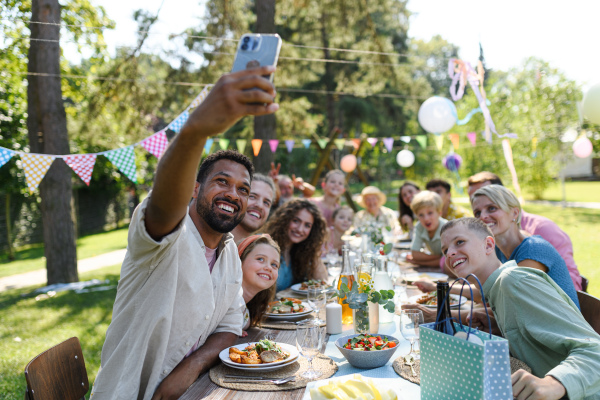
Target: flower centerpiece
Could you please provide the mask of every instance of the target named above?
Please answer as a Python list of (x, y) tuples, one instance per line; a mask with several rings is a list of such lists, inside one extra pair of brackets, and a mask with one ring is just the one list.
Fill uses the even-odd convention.
[(391, 227), (387, 226), (375, 220), (364, 223), (364, 224), (352, 231), (352, 235), (359, 235), (363, 240), (363, 251), (368, 252), (375, 252), (375, 248), (380, 245), (384, 246), (383, 250), (385, 254), (389, 253), (391, 251), (393, 244), (391, 243), (385, 243), (384, 239), (383, 230), (391, 231)]

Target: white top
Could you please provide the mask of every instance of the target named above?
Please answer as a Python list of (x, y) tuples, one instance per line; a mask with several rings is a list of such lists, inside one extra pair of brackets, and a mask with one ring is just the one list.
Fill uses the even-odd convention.
[(243, 322), (242, 271), (237, 249), (231, 234), (225, 234), (219, 246), (219, 255), (211, 274), (205, 256), (205, 246), (200, 235), (188, 213), (174, 231), (158, 242), (151, 238), (145, 228), (144, 219), (148, 198), (138, 206), (133, 215), (128, 235), (128, 247), (121, 271), (121, 276), (114, 305), (112, 322), (107, 331), (101, 359), (101, 366), (92, 391), (94, 400), (111, 399), (150, 399), (159, 384), (179, 363), (198, 340), (203, 344), (213, 332), (230, 332), (240, 336)]

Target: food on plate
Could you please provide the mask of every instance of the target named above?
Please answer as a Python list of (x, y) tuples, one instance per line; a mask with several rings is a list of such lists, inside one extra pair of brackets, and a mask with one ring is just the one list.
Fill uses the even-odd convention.
[[(429, 306), (437, 306), (437, 291), (427, 293), (423, 294), (420, 298), (416, 300), (417, 303)], [(450, 301), (450, 306), (460, 305), (459, 304), (459, 300), (455, 297), (451, 295), (450, 297), (449, 295)]]
[(301, 300), (293, 298), (281, 298), (277, 301), (269, 302), (269, 313), (274, 314), (290, 314), (304, 312), (305, 308)]
[(324, 288), (327, 288), (332, 287), (324, 280), (308, 280), (310, 281), (302, 282), (299, 289), (301, 290), (307, 290), (309, 285), (310, 286), (316, 286)]
[(249, 364), (258, 364), (271, 363), (284, 360), (290, 357), (289, 353), (282, 350), (280, 346), (276, 343), (267, 339), (264, 339), (256, 343), (250, 344), (242, 350), (235, 347), (229, 348), (229, 357), (234, 363)]
[(371, 400), (375, 399), (388, 400), (397, 400), (397, 394), (391, 389), (384, 391), (378, 389), (371, 379), (366, 379), (358, 374), (354, 374), (350, 380), (339, 380), (331, 381), (327, 384), (319, 387), (310, 389), (311, 400), (325, 400), (331, 399), (346, 400), (350, 399), (363, 400)]
[(351, 350), (364, 351), (374, 351), (388, 349), (396, 347), (397, 343), (394, 341), (390, 341), (384, 336), (377, 336), (367, 334), (363, 335), (359, 335), (351, 339), (348, 339), (348, 342), (341, 347)]

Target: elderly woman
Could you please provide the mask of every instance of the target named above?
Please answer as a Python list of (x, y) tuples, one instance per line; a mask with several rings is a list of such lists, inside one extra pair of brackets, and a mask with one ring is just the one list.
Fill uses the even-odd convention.
[(377, 223), (383, 226), (389, 226), (391, 232), (399, 229), (398, 219), (394, 211), (384, 206), (387, 200), (386, 195), (374, 186), (367, 186), (362, 190), (361, 194), (357, 200), (357, 203), (365, 209), (360, 211), (354, 216), (354, 224), (357, 229), (373, 223)]
[(522, 210), (518, 199), (511, 191), (500, 185), (489, 185), (481, 188), (472, 195), (471, 202), (474, 216), (488, 225), (494, 235), (496, 242), (496, 255), (502, 263), (513, 260), (520, 266), (538, 269), (548, 274), (575, 304), (579, 307), (578, 297), (564, 260), (552, 245), (541, 237), (536, 235), (532, 236), (521, 229), (521, 216)]

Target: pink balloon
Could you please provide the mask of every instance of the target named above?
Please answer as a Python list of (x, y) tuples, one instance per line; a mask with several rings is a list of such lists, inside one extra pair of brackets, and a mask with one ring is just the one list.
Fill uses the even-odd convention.
[(355, 170), (357, 165), (357, 159), (355, 155), (350, 154), (343, 157), (342, 158), (340, 162), (340, 167), (344, 172), (349, 173)]
[(573, 143), (573, 150), (575, 155), (580, 158), (586, 158), (591, 155), (593, 150), (593, 146), (590, 140), (586, 137), (582, 137), (578, 139)]

